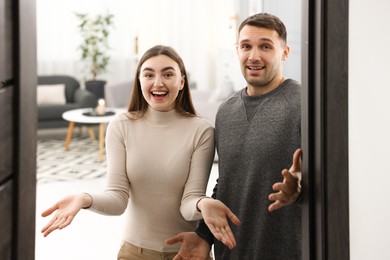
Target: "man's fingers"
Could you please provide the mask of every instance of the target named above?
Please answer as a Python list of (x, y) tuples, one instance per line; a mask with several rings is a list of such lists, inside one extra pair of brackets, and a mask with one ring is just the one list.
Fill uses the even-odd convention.
[(294, 172), (301, 171), (301, 159), (302, 151), (299, 147), (294, 153), (293, 158), (293, 163), (291, 168), (290, 169), (291, 172)]
[(290, 173), (287, 169), (283, 169), (285, 170), (282, 170), (282, 174), (284, 178), (284, 182), (283, 180), (284, 184), (286, 182), (296, 182), (296, 178), (293, 176), (291, 172)]
[(282, 207), (283, 205), (282, 201), (278, 200), (277, 201), (271, 204), (268, 208), (269, 212), (271, 212), (278, 209)]
[(279, 183), (275, 183), (272, 187), (273, 190), (276, 191), (283, 191), (283, 187), (286, 186), (282, 183), (278, 182)]
[(285, 193), (281, 192), (277, 192), (279, 193), (274, 193), (269, 195), (269, 200), (274, 201), (280, 200), (282, 201), (286, 200), (287, 197), (286, 197)]
[(170, 245), (178, 243), (183, 242), (183, 237), (182, 233), (177, 234), (176, 236), (166, 239), (165, 242)]
[(185, 258), (178, 254), (172, 259), (175, 260), (185, 260)]

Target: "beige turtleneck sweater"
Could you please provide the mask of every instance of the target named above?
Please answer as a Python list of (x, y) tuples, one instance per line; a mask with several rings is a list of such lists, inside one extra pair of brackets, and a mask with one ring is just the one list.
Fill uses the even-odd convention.
[(184, 117), (173, 110), (169, 112), (160, 112), (149, 109), (143, 118), (135, 120), (129, 119), (128, 112), (120, 115), (109, 123), (106, 136), (107, 174), (108, 181), (106, 190), (98, 194), (90, 194), (94, 202), (90, 209), (102, 214), (113, 215), (120, 215), (126, 210), (124, 235), (123, 240), (140, 247), (162, 252), (173, 252), (178, 251), (180, 245), (166, 245), (164, 240), (180, 232), (194, 230), (201, 215), (196, 208), (197, 201), (205, 195), (208, 180), (214, 157), (214, 130), (210, 123), (198, 117)]

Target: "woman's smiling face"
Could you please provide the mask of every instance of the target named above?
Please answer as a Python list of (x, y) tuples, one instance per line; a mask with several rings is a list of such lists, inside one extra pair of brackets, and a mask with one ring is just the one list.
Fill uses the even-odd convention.
[(165, 55), (159, 55), (150, 58), (142, 64), (139, 77), (142, 93), (150, 108), (158, 111), (165, 112), (174, 109), (176, 97), (178, 96), (179, 91), (183, 89), (185, 80), (181, 72), (178, 64), (172, 59)]

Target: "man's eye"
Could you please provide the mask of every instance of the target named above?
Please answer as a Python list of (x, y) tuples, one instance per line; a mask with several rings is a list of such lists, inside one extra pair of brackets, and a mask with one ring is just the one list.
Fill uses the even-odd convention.
[(246, 45), (242, 45), (241, 48), (244, 49), (249, 49), (250, 47), (250, 45), (244, 44)]

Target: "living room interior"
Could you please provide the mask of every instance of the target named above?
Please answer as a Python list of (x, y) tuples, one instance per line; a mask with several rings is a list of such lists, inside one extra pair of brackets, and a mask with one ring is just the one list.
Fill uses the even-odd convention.
[[(307, 176), (316, 176), (304, 196), (314, 199), (314, 204), (306, 206), (304, 228), (307, 236), (302, 239), (306, 259), (318, 256), (331, 256), (335, 259), (390, 259), (387, 239), (390, 229), (388, 222), (390, 212), (386, 206), (388, 175), (385, 170), (388, 156), (390, 122), (386, 112), (390, 110), (388, 99), (389, 91), (386, 87), (389, 53), (379, 46), (390, 37), (385, 33), (390, 20), (388, 13), (390, 2), (383, 0), (370, 1), (342, 0), (302, 1), (303, 7), (303, 89), (307, 93), (314, 91), (316, 95), (305, 96), (303, 114), (307, 128), (303, 131), (303, 135), (314, 134), (314, 138), (303, 143), (306, 156), (305, 164), (315, 165), (315, 171), (307, 171)], [(0, 83), (1, 111), (2, 125), (1, 130), (2, 166), (0, 191), (1, 199), (1, 259), (34, 259), (36, 172), (36, 102), (35, 97), (37, 73), (36, 32), (36, 0), (3, 0), (0, 9), (4, 15), (0, 17), (1, 61), (0, 72), (4, 74)], [(39, 250), (52, 253), (50, 257), (35, 259), (59, 259), (64, 255), (71, 259), (79, 259), (75, 250), (85, 253), (102, 253), (96, 259), (105, 258), (98, 243), (89, 247), (88, 240), (115, 232), (114, 219), (102, 216), (102, 221), (86, 228), (86, 223), (95, 216), (85, 221), (75, 227), (66, 240), (58, 240), (65, 233), (59, 233), (56, 241), (50, 242), (46, 240), (44, 246), (38, 244)], [(89, 187), (84, 183), (67, 181), (38, 186), (40, 194), (39, 203), (43, 197), (55, 201), (57, 192), (72, 192), (72, 188), (83, 190)], [(281, 9), (294, 14), (287, 2), (292, 0), (269, 0)], [(64, 16), (57, 13), (47, 20), (46, 26)], [(57, 129), (51, 129), (45, 136), (61, 136), (62, 141), (65, 134), (55, 134)], [(362, 41), (362, 35), (367, 35), (373, 44)], [(58, 32), (63, 28), (56, 28), (52, 35), (58, 38)], [(43, 192), (42, 187), (52, 187), (50, 192)], [(106, 250), (110, 245), (105, 243), (102, 247)], [(51, 10), (45, 10), (46, 15), (51, 15)], [(82, 236), (89, 232), (89, 237)], [(41, 210), (37, 208), (38, 215)]]
[[(98, 75), (99, 79), (106, 81), (104, 98), (107, 108), (127, 108), (137, 61), (145, 50), (154, 45), (161, 44), (174, 47), (183, 58), (187, 68), (193, 101), (198, 114), (213, 122), (220, 103), (236, 90), (241, 89), (244, 85), (235, 52), (236, 34), (237, 28), (242, 19), (251, 14), (262, 11), (271, 12), (281, 17), (287, 25), (289, 44), (292, 50), (289, 59), (285, 65), (285, 74), (300, 81), (301, 33), (301, 1), (240, 0), (175, 0), (165, 1), (151, 0), (143, 1), (107, 0), (61, 1), (37, 0), (37, 59), (38, 77), (51, 77), (66, 76), (76, 80), (80, 91), (86, 91), (85, 83), (91, 77), (80, 57), (79, 45), (82, 40), (78, 30), (78, 22), (75, 13), (86, 13), (92, 15), (104, 14), (108, 12), (113, 15), (113, 26), (110, 30), (109, 51), (110, 60), (106, 71)], [(85, 211), (67, 228), (43, 238), (39, 231), (48, 220), (40, 217), (41, 211), (67, 194), (85, 191), (97, 191), (104, 188), (105, 160), (99, 160), (97, 138), (93, 139), (84, 124), (76, 125), (68, 152), (64, 148), (69, 122), (63, 120), (62, 125), (50, 124), (39, 128), (38, 122), (37, 184), (36, 259), (83, 259), (114, 259), (120, 243), (121, 217), (106, 217)], [(218, 173), (215, 162), (213, 167), (207, 192), (210, 196)], [(91, 102), (97, 104), (97, 99), (90, 99), (87, 107), (91, 107)], [(98, 132), (98, 125), (93, 125), (94, 133)], [(50, 102), (66, 102), (64, 97), (59, 101)], [(51, 94), (53, 100), (59, 96)]]

